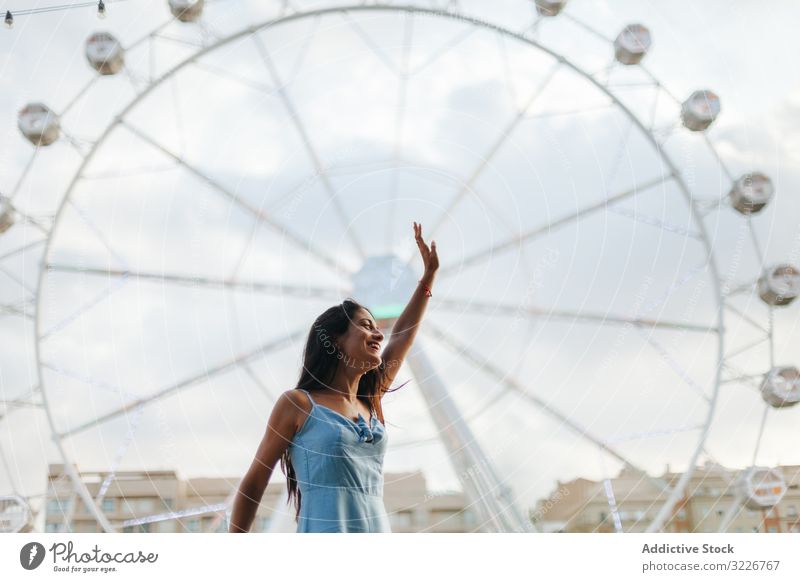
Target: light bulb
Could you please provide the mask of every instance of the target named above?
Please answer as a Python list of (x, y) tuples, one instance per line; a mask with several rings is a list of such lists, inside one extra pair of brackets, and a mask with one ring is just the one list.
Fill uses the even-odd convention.
[(7, 10), (5, 17), (5, 24), (9, 29), (13, 28), (14, 23), (14, 19), (12, 14), (11, 12)]
[(97, 14), (98, 18), (102, 19), (105, 18), (106, 14), (106, 9), (103, 0), (99, 0), (97, 10)]

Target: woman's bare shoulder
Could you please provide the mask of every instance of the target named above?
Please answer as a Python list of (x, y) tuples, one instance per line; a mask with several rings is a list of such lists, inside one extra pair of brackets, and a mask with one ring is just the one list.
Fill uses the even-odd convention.
[(310, 412), (312, 407), (308, 396), (302, 390), (294, 388), (285, 391), (281, 394), (276, 402), (275, 407), (282, 413), (291, 415), (296, 421), (296, 426), (299, 428), (304, 422)]

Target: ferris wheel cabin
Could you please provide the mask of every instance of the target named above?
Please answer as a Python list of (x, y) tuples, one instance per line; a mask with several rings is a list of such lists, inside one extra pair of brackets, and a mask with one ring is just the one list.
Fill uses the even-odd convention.
[(60, 132), (60, 127), (57, 115), (44, 105), (40, 103), (32, 103), (27, 105), (19, 112), (18, 121), (18, 126), (23, 135), (36, 146), (46, 146), (51, 144), (58, 139)]
[(795, 367), (775, 367), (766, 374), (761, 386), (761, 393), (764, 400), (771, 406), (775, 408), (782, 408), (792, 406), (800, 402), (800, 371)]
[(764, 272), (758, 281), (758, 288), (759, 294), (762, 300), (769, 305), (774, 306), (782, 306), (789, 305), (800, 293), (800, 270), (793, 266), (788, 264), (782, 264), (766, 268)]
[(681, 113), (682, 121), (685, 127), (692, 131), (703, 131), (709, 127), (719, 114), (721, 109), (719, 97), (711, 91), (707, 90), (700, 90), (695, 92), (682, 104)]
[(640, 24), (629, 24), (622, 30), (614, 41), (615, 59), (620, 63), (624, 65), (633, 65), (638, 64), (647, 53), (651, 45), (652, 40), (650, 32), (646, 27)]

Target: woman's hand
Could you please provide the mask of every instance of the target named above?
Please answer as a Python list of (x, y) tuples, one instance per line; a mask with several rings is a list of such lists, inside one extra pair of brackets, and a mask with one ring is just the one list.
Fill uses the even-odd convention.
[(425, 275), (432, 275), (439, 269), (439, 261), (437, 253), (435, 241), (432, 241), (430, 248), (425, 243), (422, 236), (422, 225), (415, 222), (414, 223), (415, 238), (423, 261), (425, 271)]

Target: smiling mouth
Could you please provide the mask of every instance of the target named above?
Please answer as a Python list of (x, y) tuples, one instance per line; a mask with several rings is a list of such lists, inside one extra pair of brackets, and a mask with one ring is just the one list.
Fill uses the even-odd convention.
[(380, 350), (380, 344), (376, 342), (372, 342), (368, 343), (368, 349), (373, 350), (377, 352)]

